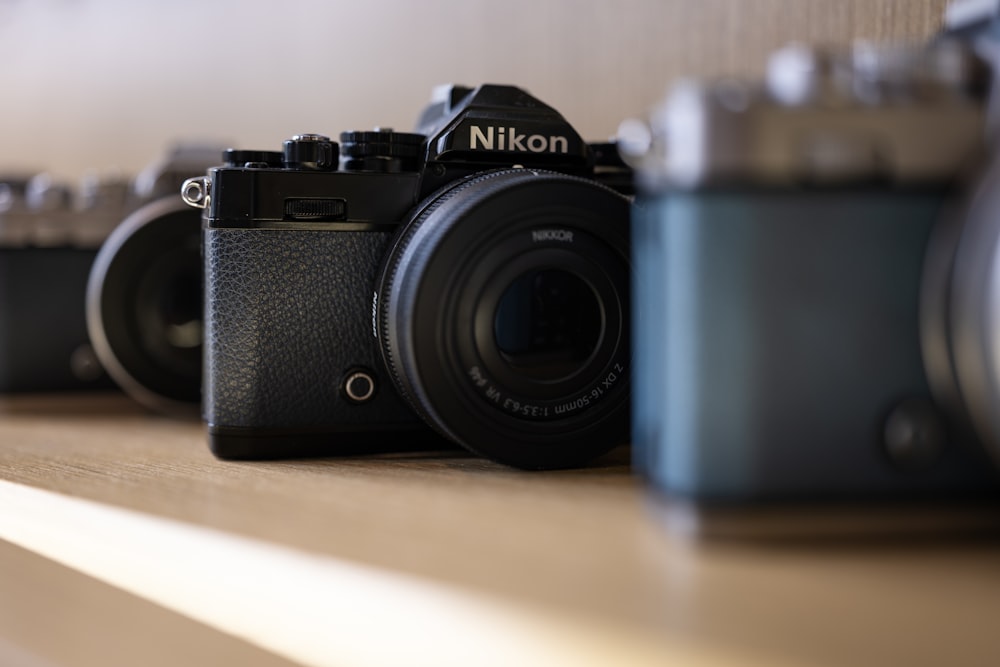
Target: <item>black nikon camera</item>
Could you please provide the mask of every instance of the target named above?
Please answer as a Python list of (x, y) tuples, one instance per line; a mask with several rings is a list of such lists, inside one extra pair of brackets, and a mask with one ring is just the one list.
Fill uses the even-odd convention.
[(344, 452), (406, 445), (423, 439), (421, 419), (448, 439), (495, 460), (527, 469), (577, 466), (629, 438), (629, 200), (622, 194), (630, 178), (613, 145), (588, 145), (556, 111), (516, 87), (485, 84), (475, 89), (455, 86), (440, 88), (412, 134), (385, 130), (342, 132), (339, 144), (321, 135), (303, 134), (286, 141), (281, 152), (228, 150), (224, 165), (186, 183), (181, 193), (190, 204), (205, 208), (204, 229), (206, 346), (203, 407), (214, 453), (222, 458), (255, 458)]

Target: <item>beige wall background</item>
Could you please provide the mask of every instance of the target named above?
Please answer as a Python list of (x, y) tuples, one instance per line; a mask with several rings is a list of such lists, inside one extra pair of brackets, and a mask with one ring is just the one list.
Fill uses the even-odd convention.
[(137, 171), (173, 139), (218, 138), (243, 147), (276, 148), (287, 135), (305, 131), (331, 134), (378, 125), (409, 129), (433, 86), (443, 82), (519, 84), (561, 111), (589, 140), (608, 138), (623, 118), (644, 113), (678, 76), (759, 75), (767, 52), (788, 42), (843, 43), (855, 38), (894, 40), (923, 38), (938, 28), (945, 0), (423, 0), (160, 0), (0, 0), (0, 171), (43, 169), (74, 179), (89, 170)]

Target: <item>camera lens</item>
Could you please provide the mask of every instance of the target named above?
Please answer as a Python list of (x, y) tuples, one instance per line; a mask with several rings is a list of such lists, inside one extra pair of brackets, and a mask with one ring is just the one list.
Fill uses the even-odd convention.
[(950, 414), (958, 416), (962, 424), (969, 425), (996, 461), (1000, 461), (1000, 365), (1000, 282), (1000, 229), (996, 216), (1000, 206), (1000, 161), (994, 159), (962, 204), (935, 228), (925, 259), (921, 299), (921, 338), (924, 366), (936, 399)]
[(629, 329), (628, 199), (593, 181), (557, 173), (524, 169), (511, 169), (480, 174), (455, 183), (422, 202), (399, 233), (383, 265), (376, 292), (376, 321), (383, 357), (396, 387), (417, 413), (441, 433), (477, 453), (522, 468), (554, 468), (578, 465), (628, 439)]
[(199, 266), (191, 261), (192, 257), (188, 246), (179, 246), (159, 255), (145, 274), (138, 277), (134, 300), (135, 324), (143, 349), (157, 366), (170, 369), (193, 377), (199, 373), (202, 336), (202, 323)]
[(164, 412), (191, 412), (196, 410), (200, 397), (202, 339), (202, 269), (200, 255), (200, 212), (187, 206), (178, 198), (169, 197), (150, 203), (130, 215), (109, 237), (99, 252), (90, 275), (87, 293), (87, 316), (88, 330), (98, 358), (111, 376), (124, 390), (146, 406)]

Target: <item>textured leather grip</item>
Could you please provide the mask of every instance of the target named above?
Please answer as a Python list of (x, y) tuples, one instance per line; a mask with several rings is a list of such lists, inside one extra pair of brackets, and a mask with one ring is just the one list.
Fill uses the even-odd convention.
[[(374, 276), (391, 236), (388, 232), (319, 230), (206, 228), (204, 246), (206, 268), (204, 413), (211, 426), (255, 429), (296, 429), (337, 431), (338, 427), (356, 429), (359, 425), (416, 422), (416, 417), (400, 400), (383, 371), (371, 325)], [(378, 389), (373, 399), (361, 405), (349, 402), (341, 391), (341, 383), (349, 369), (366, 368), (376, 377)]]

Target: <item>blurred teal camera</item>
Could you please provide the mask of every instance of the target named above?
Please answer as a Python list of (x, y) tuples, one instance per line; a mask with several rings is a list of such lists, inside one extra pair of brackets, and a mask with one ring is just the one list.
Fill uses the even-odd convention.
[(986, 150), (988, 69), (963, 39), (940, 39), (922, 47), (879, 47), (863, 44), (838, 52), (792, 47), (774, 53), (763, 83), (679, 84), (653, 115), (631, 156), (639, 190), (633, 218), (634, 452), (636, 468), (661, 490), (679, 497), (726, 503), (977, 494), (996, 489), (1000, 441), (1000, 293), (1000, 175)]

